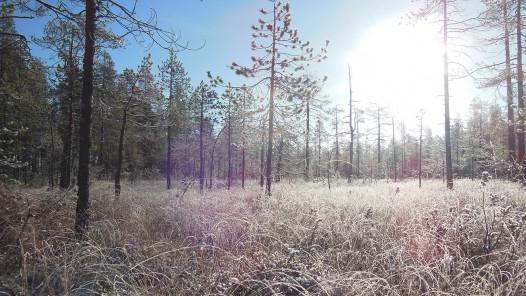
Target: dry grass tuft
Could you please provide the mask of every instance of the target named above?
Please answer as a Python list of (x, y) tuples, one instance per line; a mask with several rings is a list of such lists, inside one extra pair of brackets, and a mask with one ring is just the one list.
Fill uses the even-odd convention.
[(119, 200), (115, 200), (109, 183), (96, 183), (91, 190), (92, 222), (85, 239), (77, 240), (72, 232), (75, 192), (40, 189), (11, 188), (0, 193), (3, 206), (0, 210), (0, 294), (15, 295), (353, 295), (526, 295), (526, 241), (524, 233), (526, 218), (526, 196), (517, 184), (491, 180), (484, 185), (466, 180), (458, 180), (453, 191), (447, 191), (441, 182), (427, 181), (420, 190), (415, 182), (391, 184), (380, 182), (374, 185), (333, 183), (331, 192), (321, 184), (298, 182), (277, 184), (272, 198), (265, 198), (256, 183), (247, 189), (218, 190), (199, 195), (193, 187), (180, 199), (180, 190), (164, 190), (162, 182), (148, 182), (124, 187)]

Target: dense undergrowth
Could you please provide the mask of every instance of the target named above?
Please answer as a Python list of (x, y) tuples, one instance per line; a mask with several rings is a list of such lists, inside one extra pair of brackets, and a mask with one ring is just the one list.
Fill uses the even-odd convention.
[(284, 182), (276, 185), (273, 196), (267, 199), (256, 184), (247, 189), (219, 189), (199, 195), (192, 187), (185, 195), (178, 189), (164, 191), (162, 182), (145, 182), (124, 187), (120, 199), (115, 201), (110, 183), (95, 183), (91, 189), (92, 222), (85, 238), (77, 240), (72, 232), (75, 202), (75, 192), (48, 189), (2, 188), (0, 215), (0, 295), (340, 295), (526, 295), (526, 193), (517, 184), (491, 180), (483, 186), (478, 182), (457, 179), (454, 190), (448, 191), (440, 181), (426, 181), (420, 190), (416, 182), (363, 184), (333, 184), (330, 191), (322, 183)]

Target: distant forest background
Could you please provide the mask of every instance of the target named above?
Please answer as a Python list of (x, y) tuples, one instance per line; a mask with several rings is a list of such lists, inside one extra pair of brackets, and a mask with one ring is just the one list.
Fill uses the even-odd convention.
[[(169, 58), (159, 65), (154, 65), (149, 54), (135, 68), (117, 72), (111, 57), (104, 48), (121, 46), (100, 21), (97, 28), (100, 45), (95, 50), (90, 161), (92, 180), (117, 180), (166, 179), (169, 189), (171, 180), (199, 180), (202, 189), (217, 186), (244, 186), (245, 180), (257, 180), (263, 187), (268, 146), (268, 94), (251, 87), (230, 87), (229, 83), (206, 77), (205, 72), (197, 87), (192, 87), (184, 66), (177, 58), (177, 52), (171, 48)], [(440, 112), (435, 110), (425, 110), (419, 115), (421, 126), (408, 127), (385, 108), (351, 109), (333, 105), (323, 95), (323, 78), (312, 76), (306, 68), (291, 83), (276, 94), (272, 167), (274, 181), (292, 178), (318, 179), (337, 178), (364, 180), (422, 178), (445, 178), (445, 145), (442, 133), (434, 134), (426, 125), (426, 112)], [(83, 73), (84, 35), (83, 23), (61, 17), (52, 18), (44, 29), (43, 38), (33, 40), (39, 45), (56, 53), (57, 63), (49, 65), (31, 53), (26, 36), (19, 35), (15, 26), (18, 11), (12, 1), (2, 1), (0, 24), (0, 174), (28, 185), (68, 188), (75, 185), (78, 167), (79, 127)], [(496, 34), (492, 40), (482, 40), (475, 46), (500, 46), (507, 54), (501, 62), (483, 66), (489, 78), (479, 85), (498, 95), (491, 101), (474, 98), (466, 118), (453, 118), (451, 125), (452, 168), (455, 178), (475, 178), (485, 171), (498, 178), (510, 178), (510, 166), (524, 155), (524, 101), (519, 99), (522, 95), (521, 24), (517, 25), (516, 19), (522, 20), (519, 7), (510, 1), (485, 1), (488, 7), (478, 21)], [(241, 71), (234, 62), (231, 69)], [(499, 95), (502, 89), (508, 89), (504, 95)]]

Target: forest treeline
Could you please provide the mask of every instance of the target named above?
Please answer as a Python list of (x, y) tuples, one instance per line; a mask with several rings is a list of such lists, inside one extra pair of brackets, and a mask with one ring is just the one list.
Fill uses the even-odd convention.
[[(274, 10), (281, 12), (282, 31), (290, 45), (302, 50), (298, 55), (277, 62), (254, 56), (252, 66), (242, 67), (235, 62), (230, 66), (237, 74), (250, 78), (278, 69), (287, 69), (295, 75), (271, 76), (266, 80), (242, 86), (233, 86), (219, 78), (189, 76), (179, 59), (175, 48), (170, 49), (167, 60), (156, 66), (149, 55), (145, 56), (140, 65), (118, 72), (106, 48), (121, 46), (100, 21), (96, 30), (102, 45), (96, 46), (94, 63), (90, 163), (90, 180), (114, 180), (116, 194), (120, 194), (121, 180), (165, 179), (170, 189), (174, 180), (196, 180), (202, 190), (220, 186), (244, 186), (247, 180), (256, 180), (262, 185), (293, 178), (312, 180), (342, 178), (362, 180), (421, 178), (445, 178), (445, 138), (426, 127), (426, 113), (420, 113), (420, 127), (410, 127), (380, 106), (368, 109), (352, 108), (350, 114), (346, 106), (336, 106), (323, 96), (324, 79), (310, 74), (308, 66), (298, 65), (304, 60), (323, 61), (325, 49), (315, 52), (297, 37), (298, 32), (289, 28), (289, 5), (273, 3)], [(20, 35), (15, 26), (18, 11), (14, 1), (2, 1), (0, 24), (0, 94), (1, 114), (0, 145), (0, 171), (3, 180), (12, 179), (24, 184), (72, 187), (77, 181), (85, 35), (83, 22), (57, 15), (46, 24), (42, 37), (34, 40), (35, 44), (52, 51), (57, 61), (51, 66), (31, 54), (27, 37)], [(451, 124), (451, 147), (454, 178), (474, 178), (486, 171), (500, 178), (510, 178), (513, 166), (524, 156), (524, 103), (522, 99), (522, 66), (521, 53), (522, 1), (483, 1), (486, 8), (471, 25), (474, 30), (492, 38), (477, 39), (480, 47), (500, 47), (506, 54), (501, 61), (469, 70), (484, 73), (486, 78), (480, 86), (497, 95), (491, 100), (473, 98), (468, 117), (454, 118)], [(275, 28), (261, 20), (254, 28), (254, 39), (276, 36)], [(252, 51), (267, 49), (252, 42)]]

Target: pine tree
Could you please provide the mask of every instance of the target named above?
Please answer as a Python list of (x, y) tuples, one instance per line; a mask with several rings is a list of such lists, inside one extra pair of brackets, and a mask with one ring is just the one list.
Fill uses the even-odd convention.
[(161, 79), (161, 85), (168, 90), (168, 97), (165, 103), (165, 112), (167, 131), (167, 158), (165, 171), (167, 183), (167, 189), (171, 189), (172, 155), (172, 146), (173, 138), (181, 132), (185, 123), (184, 102), (187, 98), (190, 87), (190, 80), (181, 62), (177, 60), (176, 52), (170, 48), (168, 59), (164, 61), (162, 67), (159, 68)]
[[(294, 84), (294, 73), (305, 69), (311, 61), (320, 62), (325, 59), (326, 49), (322, 47), (319, 52), (315, 52), (308, 41), (303, 43), (298, 36), (298, 31), (290, 27), (292, 20), (290, 10), (290, 3), (283, 4), (274, 0), (269, 0), (273, 7), (270, 12), (260, 9), (263, 18), (258, 19), (258, 24), (251, 27), (254, 31), (251, 49), (261, 53), (260, 56), (252, 56), (252, 66), (246, 67), (233, 62), (230, 67), (236, 74), (251, 78), (259, 77), (259, 80), (252, 85), (269, 85), (267, 150), (265, 180), (266, 178), (266, 194), (271, 196), (272, 168), (272, 158), (275, 117), (275, 98), (276, 90), (285, 90)], [(328, 40), (324, 46), (328, 46)], [(257, 42), (262, 39), (262, 43)]]

